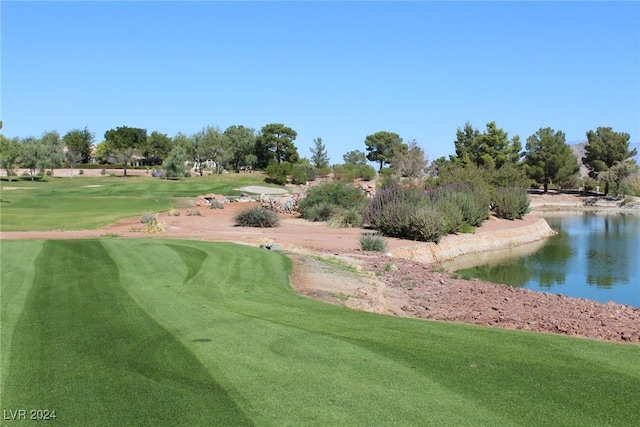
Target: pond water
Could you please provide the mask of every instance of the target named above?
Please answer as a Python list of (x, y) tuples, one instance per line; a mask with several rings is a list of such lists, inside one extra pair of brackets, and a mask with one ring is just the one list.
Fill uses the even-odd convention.
[(612, 301), (640, 308), (640, 214), (583, 212), (585, 213), (557, 213), (541, 214), (558, 234), (544, 242), (500, 253), (485, 254), (486, 259), (476, 259), (474, 265), (485, 264), (470, 268), (472, 260), (468, 258), (450, 266), (464, 276), (476, 277), (493, 282), (535, 290), (562, 294), (567, 296), (591, 299), (602, 302)]

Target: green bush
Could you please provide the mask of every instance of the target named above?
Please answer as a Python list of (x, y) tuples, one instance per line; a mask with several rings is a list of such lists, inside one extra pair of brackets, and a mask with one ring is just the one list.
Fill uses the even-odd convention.
[(493, 210), (497, 217), (507, 219), (521, 219), (525, 214), (529, 212), (530, 204), (529, 198), (526, 189), (517, 187), (502, 187), (496, 189), (493, 199)]
[[(473, 187), (468, 184), (460, 182), (461, 183), (453, 183), (430, 189), (428, 192), (430, 199), (437, 205), (436, 201), (443, 201), (443, 213), (451, 212), (451, 207), (446, 207), (451, 204), (455, 206), (462, 214), (462, 222), (474, 227), (481, 225), (489, 216), (490, 210), (491, 198), (490, 194), (486, 189)], [(452, 232), (459, 232), (461, 224), (458, 224), (457, 212), (452, 212), (455, 218), (450, 218), (448, 221), (457, 225)]]
[(292, 177), (295, 184), (296, 178), (296, 174), (301, 174), (295, 171), (301, 171), (305, 176), (304, 181), (300, 175), (299, 181), (301, 181), (300, 184), (304, 184), (308, 181), (315, 181), (317, 177), (318, 173), (317, 169), (312, 166), (313, 165), (307, 164), (297, 164), (293, 166)]
[(446, 234), (446, 223), (441, 213), (433, 209), (421, 209), (411, 215), (409, 219), (409, 228), (407, 233), (407, 237), (413, 240), (438, 243), (443, 235)]
[(340, 209), (340, 207), (338, 212), (330, 217), (329, 222), (329, 226), (339, 228), (344, 228), (361, 227), (364, 221), (362, 211), (356, 208)]
[(307, 174), (303, 168), (298, 167), (294, 167), (291, 172), (291, 175), (292, 183), (298, 185), (303, 185), (307, 183)]
[(292, 171), (292, 167), (290, 163), (286, 162), (279, 163), (273, 162), (266, 167), (265, 172), (268, 176), (267, 180), (272, 183), (280, 185), (284, 185), (287, 181), (288, 176)]
[[(460, 232), (464, 230), (468, 230), (471, 225), (466, 222), (464, 211), (457, 199), (473, 198), (473, 192), (465, 185), (452, 185), (441, 188), (437, 188), (426, 191), (416, 187), (407, 187), (391, 183), (388, 187), (378, 192), (370, 204), (365, 219), (372, 227), (388, 236), (424, 241), (439, 242), (441, 236), (451, 232)], [(488, 202), (486, 202), (484, 217), (488, 216)], [(470, 201), (471, 206), (476, 202)], [(466, 189), (467, 193), (462, 192)]]
[(376, 174), (375, 170), (372, 166), (364, 164), (344, 164), (342, 165), (335, 165), (333, 169), (334, 169), (334, 179), (344, 181), (349, 181), (357, 179), (362, 179), (368, 181), (375, 179)]
[(431, 207), (442, 214), (442, 216), (445, 222), (445, 229), (444, 234), (457, 233), (461, 231), (465, 223), (464, 216), (461, 207), (450, 198), (442, 198), (432, 201)]
[(332, 203), (320, 203), (309, 206), (302, 212), (302, 217), (306, 219), (314, 222), (318, 222), (329, 221), (333, 217), (341, 212), (342, 208)]
[[(313, 209), (313, 205), (334, 205), (340, 208), (347, 209), (353, 208), (363, 213), (368, 205), (368, 200), (361, 188), (345, 182), (333, 182), (326, 183), (312, 187), (307, 193), (306, 197), (299, 202), (299, 207), (303, 218), (310, 219), (318, 215)], [(328, 209), (325, 206), (321, 209)]]
[(366, 251), (383, 252), (387, 252), (387, 244), (382, 234), (378, 233), (365, 233), (360, 236), (359, 241), (361, 250)]
[(489, 181), (494, 188), (507, 187), (518, 187), (525, 188), (530, 187), (531, 181), (527, 176), (524, 168), (513, 164), (507, 163), (500, 168), (489, 172)]
[(245, 209), (237, 214), (234, 219), (236, 225), (246, 227), (259, 227), (266, 228), (279, 226), (279, 219), (276, 213), (268, 209), (261, 207), (255, 207), (253, 208)]

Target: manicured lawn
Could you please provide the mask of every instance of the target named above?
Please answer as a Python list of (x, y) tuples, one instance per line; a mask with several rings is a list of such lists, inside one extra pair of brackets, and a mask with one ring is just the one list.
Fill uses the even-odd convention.
[(232, 174), (190, 178), (174, 181), (140, 177), (58, 178), (49, 178), (44, 182), (23, 180), (10, 182), (5, 180), (1, 181), (0, 224), (0, 231), (56, 230), (61, 229), (71, 230), (92, 229), (102, 227), (121, 219), (138, 215), (148, 211), (158, 212), (181, 206), (186, 198), (193, 201), (196, 196), (209, 193), (223, 194), (228, 196), (239, 195), (238, 188), (250, 185), (265, 185), (263, 174)]
[(283, 254), (238, 245), (206, 242), (114, 239), (66, 241), (1, 241), (1, 409), (55, 409), (58, 425), (378, 425), (554, 425), (640, 425), (640, 347), (562, 337), (382, 316), (332, 306), (297, 296), (288, 285), (290, 262)]

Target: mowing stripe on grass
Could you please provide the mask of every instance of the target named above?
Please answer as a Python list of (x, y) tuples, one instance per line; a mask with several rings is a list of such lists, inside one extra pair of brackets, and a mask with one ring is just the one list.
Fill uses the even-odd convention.
[[(266, 425), (632, 425), (640, 424), (640, 405), (635, 397), (640, 386), (640, 348), (539, 334), (382, 316), (324, 304), (296, 295), (287, 283), (292, 263), (280, 253), (231, 244), (151, 239), (109, 239), (79, 242), (47, 242), (35, 265), (37, 273), (25, 307), (36, 307), (31, 294), (48, 290), (41, 276), (49, 275), (57, 284), (40, 312), (32, 308), (28, 322), (52, 320), (59, 326), (41, 326), (48, 334), (59, 333), (61, 354), (50, 360), (26, 355), (47, 338), (29, 339), (35, 327), (24, 328), (22, 316), (15, 333), (24, 343), (12, 346), (12, 355), (29, 360), (21, 368), (33, 366), (34, 374), (19, 374), (24, 379), (52, 367), (71, 383), (63, 387), (57, 384), (47, 397), (56, 398), (62, 409), (93, 405), (99, 400), (104, 413), (115, 411), (122, 402), (110, 393), (94, 396), (102, 382), (112, 390), (124, 383), (121, 393), (131, 400), (127, 409), (140, 405), (145, 418), (151, 393), (163, 405), (171, 406), (170, 395), (203, 418), (189, 420), (191, 425), (208, 425), (210, 418), (228, 410), (229, 426), (244, 422)], [(190, 391), (210, 387), (220, 396), (220, 407), (209, 407)], [(96, 380), (89, 385), (56, 366), (68, 359), (74, 360), (80, 371)], [(114, 344), (97, 356), (90, 348), (102, 342), (86, 333), (104, 335)], [(84, 297), (77, 296), (80, 277), (88, 277), (94, 289)], [(74, 316), (83, 318), (83, 332), (67, 327)], [(146, 386), (137, 388), (123, 377), (122, 371)], [(35, 389), (13, 403), (21, 405), (39, 391)], [(59, 303), (69, 305), (74, 315), (65, 315)], [(51, 265), (66, 272), (59, 278), (49, 269)], [(118, 349), (116, 358), (127, 363), (114, 362), (112, 346)], [(173, 419), (175, 424), (190, 424), (183, 419)], [(2, 396), (9, 396), (10, 389), (4, 386)], [(130, 345), (122, 344), (120, 337), (126, 337)], [(184, 365), (193, 366), (192, 377)], [(95, 326), (96, 315), (104, 324)], [(13, 265), (21, 262), (8, 255)], [(104, 261), (88, 262), (87, 257)]]
[(15, 330), (3, 393), (3, 408), (37, 408), (57, 410), (58, 421), (66, 425), (133, 425), (200, 424), (223, 425), (252, 424), (192, 354), (168, 332), (149, 317), (129, 296), (120, 284), (117, 267), (99, 241), (47, 241), (36, 262), (34, 282)]

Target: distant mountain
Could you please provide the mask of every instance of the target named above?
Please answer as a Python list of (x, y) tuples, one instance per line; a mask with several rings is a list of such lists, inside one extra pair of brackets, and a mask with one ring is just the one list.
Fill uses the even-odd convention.
[[(580, 142), (570, 142), (569, 144), (573, 152), (578, 159), (580, 166), (580, 175), (585, 177), (588, 173), (588, 170), (582, 162), (582, 158), (584, 157), (585, 153), (585, 147), (588, 141), (584, 141)], [(629, 145), (629, 149), (632, 150), (635, 148), (638, 154), (634, 157), (637, 164), (640, 164), (640, 143), (634, 143)]]
[(583, 142), (573, 143), (569, 143), (570, 146), (574, 154), (577, 158), (580, 166), (580, 177), (584, 177), (588, 175), (588, 170), (586, 166), (582, 163), (582, 159), (585, 154), (585, 147), (588, 142), (584, 141)]

